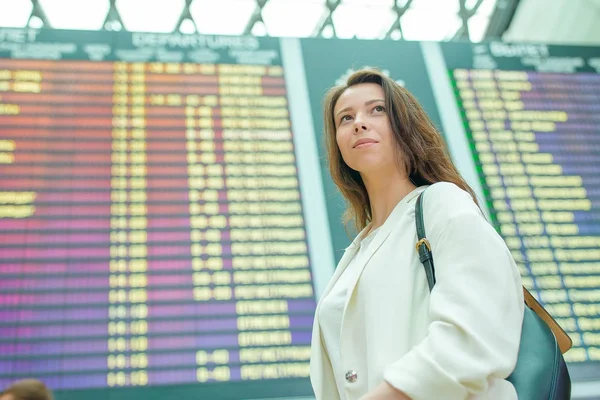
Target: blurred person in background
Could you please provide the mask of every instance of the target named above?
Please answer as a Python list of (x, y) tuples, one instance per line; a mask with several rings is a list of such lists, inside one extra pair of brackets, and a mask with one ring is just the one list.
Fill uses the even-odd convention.
[[(325, 132), (330, 174), (348, 203), (346, 222), (353, 221), (359, 234), (345, 252), (316, 309), (311, 350), (311, 380), (317, 400), (408, 400), (457, 400), (462, 399), (517, 400), (515, 387), (506, 379), (516, 367), (523, 319), (524, 305), (520, 274), (507, 246), (481, 212), (474, 193), (454, 166), (441, 136), (414, 96), (387, 76), (373, 70), (361, 70), (350, 76), (345, 85), (332, 88), (325, 98)], [(423, 204), (425, 228), (435, 263), (436, 284), (430, 292), (425, 270), (416, 251), (415, 202), (425, 190)]]
[(2, 392), (0, 392), (0, 400), (54, 400), (51, 391), (47, 388), (43, 382), (35, 379), (25, 379), (16, 382)]

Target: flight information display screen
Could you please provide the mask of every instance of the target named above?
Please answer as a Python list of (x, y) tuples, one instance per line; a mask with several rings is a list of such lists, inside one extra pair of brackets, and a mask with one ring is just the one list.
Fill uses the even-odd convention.
[[(572, 50), (572, 55), (562, 47), (492, 44), (447, 46), (448, 65), (472, 151), (491, 216), (520, 267), (524, 285), (534, 293), (572, 338), (575, 346), (564, 356), (572, 365), (600, 361), (600, 76), (593, 67), (600, 68), (600, 56)], [(464, 54), (472, 49), (477, 49), (471, 54)]]
[[(60, 60), (15, 59), (29, 50), (24, 42), (0, 58), (0, 326), (0, 388), (19, 378), (36, 376), (54, 389), (93, 388), (302, 378), (304, 392), (311, 391), (307, 380), (311, 329), (315, 304), (291, 122), (278, 44), (276, 39), (226, 38), (187, 52), (188, 63), (176, 54), (153, 54), (147, 47), (161, 35), (127, 35), (131, 48), (111, 41), (88, 50), (88, 60), (69, 60), (80, 56), (66, 52)], [(109, 49), (116, 60), (93, 60)], [(49, 44), (41, 50), (61, 51), (70, 46), (53, 47)]]

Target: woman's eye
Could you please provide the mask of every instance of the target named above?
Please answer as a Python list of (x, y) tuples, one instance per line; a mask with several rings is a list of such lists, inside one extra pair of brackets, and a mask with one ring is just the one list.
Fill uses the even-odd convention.
[(342, 122), (351, 120), (351, 116), (349, 115), (345, 115), (341, 117), (340, 122)]
[(385, 108), (383, 106), (379, 105), (375, 107), (374, 106), (374, 111), (381, 112), (385, 111)]

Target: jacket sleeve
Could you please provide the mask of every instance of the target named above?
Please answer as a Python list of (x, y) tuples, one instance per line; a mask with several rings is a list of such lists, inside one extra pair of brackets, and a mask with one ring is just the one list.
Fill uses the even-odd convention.
[(516, 364), (520, 339), (524, 307), (520, 275), (510, 252), (502, 239), (485, 219), (469, 194), (451, 183), (436, 183), (427, 190), (424, 200), (424, 214), (426, 235), (431, 244), (435, 268), (436, 283), (430, 295), (429, 312), (430, 321), (427, 336), (399, 360), (385, 368), (384, 378), (388, 383), (405, 393), (414, 400), (443, 398), (448, 400), (461, 399), (487, 391), (491, 378), (503, 379), (509, 376)]

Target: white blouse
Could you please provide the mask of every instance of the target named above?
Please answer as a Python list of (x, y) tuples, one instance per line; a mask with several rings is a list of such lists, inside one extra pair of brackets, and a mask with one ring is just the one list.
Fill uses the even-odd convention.
[(319, 318), (322, 336), (328, 350), (330, 360), (332, 365), (333, 371), (336, 371), (336, 381), (340, 398), (344, 399), (342, 388), (345, 380), (341, 363), (340, 350), (340, 338), (344, 308), (347, 301), (348, 292), (361, 270), (358, 260), (366, 253), (369, 246), (380, 227), (371, 232), (358, 243), (359, 249), (348, 266), (343, 272), (333, 288), (322, 300), (322, 304), (319, 310)]

